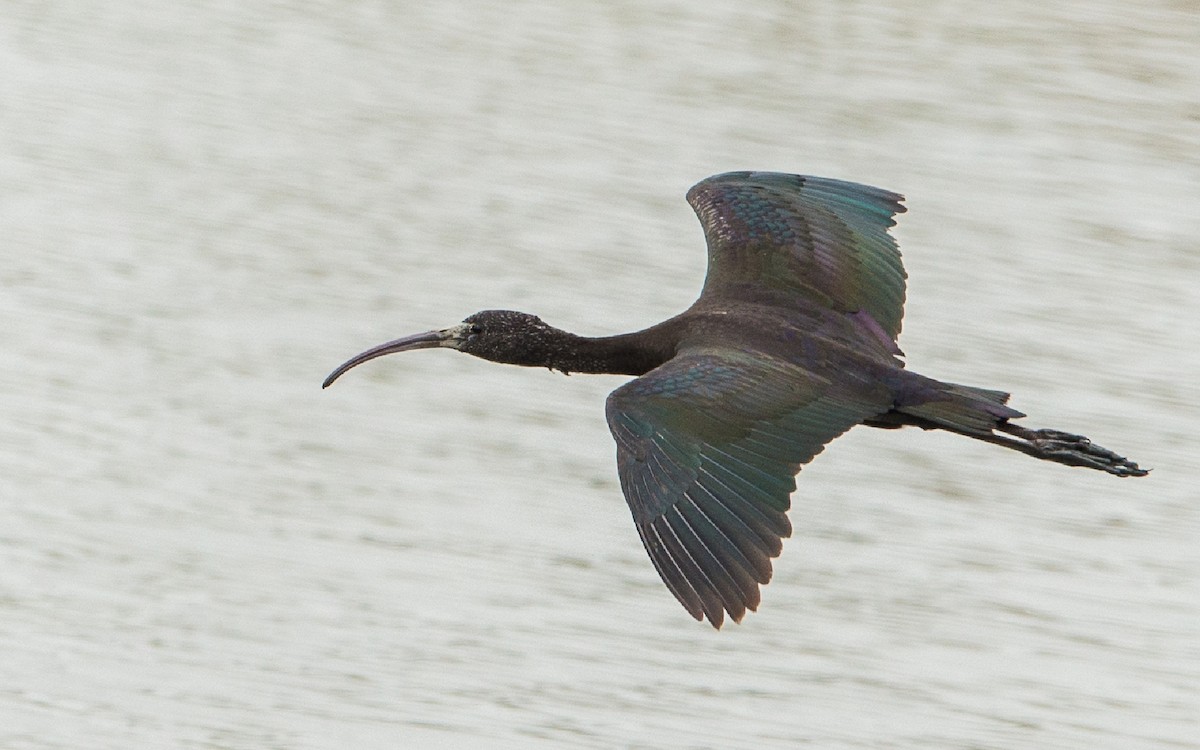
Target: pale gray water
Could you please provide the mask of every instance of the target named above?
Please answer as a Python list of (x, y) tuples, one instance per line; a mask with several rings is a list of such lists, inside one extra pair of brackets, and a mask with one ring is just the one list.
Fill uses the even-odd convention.
[[(0, 748), (640, 747), (1200, 748), (1200, 460), (1196, 453), (1200, 362), (1200, 16), (1189, 3), (1065, 3), (873, 3), (339, 4), (0, 3), (0, 237), (0, 352)], [(703, 239), (682, 193), (704, 175), (741, 167), (799, 171), (865, 181), (907, 193), (910, 210), (898, 229), (912, 281), (903, 345), (915, 371), (1010, 391), (1034, 424), (1077, 430), (1156, 469), (1138, 482), (1043, 463), (949, 435), (854, 430), (802, 473), (793, 516), (797, 530), (757, 613), (719, 633), (691, 621), (656, 579), (617, 488), (602, 400), (621, 378), (549, 375), (432, 351), (375, 362), (322, 393), (320, 379), (346, 356), (386, 338), (455, 322), (481, 307), (525, 308), (564, 328), (595, 334), (643, 327), (687, 306), (703, 278)]]

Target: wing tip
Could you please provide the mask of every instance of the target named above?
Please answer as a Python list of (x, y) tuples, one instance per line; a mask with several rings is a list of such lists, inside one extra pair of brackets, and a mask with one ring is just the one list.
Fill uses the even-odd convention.
[[(686, 194), (687, 201), (695, 207), (702, 193), (712, 186), (722, 184), (728, 185), (757, 183), (765, 187), (779, 187), (781, 183), (793, 187), (801, 187), (811, 186), (815, 189), (827, 188), (838, 194), (848, 190), (851, 194), (866, 195), (884, 201), (892, 215), (907, 213), (906, 195), (869, 184), (814, 175), (769, 171), (740, 170), (714, 174), (701, 180), (690, 187)], [(888, 227), (896, 225), (893, 218)]]

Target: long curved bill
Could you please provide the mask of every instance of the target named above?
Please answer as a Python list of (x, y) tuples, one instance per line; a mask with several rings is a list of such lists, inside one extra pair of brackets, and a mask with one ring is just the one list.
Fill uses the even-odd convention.
[(326, 388), (347, 371), (360, 364), (384, 355), (407, 351), (445, 346), (454, 347), (459, 341), (459, 326), (451, 328), (420, 333), (396, 339), (369, 349), (353, 357), (334, 370), (323, 382), (322, 388)]

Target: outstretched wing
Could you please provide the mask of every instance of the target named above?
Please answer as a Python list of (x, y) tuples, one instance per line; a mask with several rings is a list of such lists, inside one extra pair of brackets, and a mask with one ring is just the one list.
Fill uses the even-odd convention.
[(720, 628), (726, 611), (737, 622), (760, 602), (759, 584), (768, 583), (772, 574), (771, 558), (777, 557), (792, 528), (786, 515), (799, 468), (820, 452), (825, 444), (865, 418), (886, 410), (890, 395), (862, 384), (852, 387), (825, 379), (797, 365), (754, 352), (711, 351), (683, 354), (612, 392), (607, 403), (607, 419), (617, 445), (619, 479), (643, 543), (664, 583), (692, 616)]
[(847, 313), (867, 311), (894, 341), (900, 332), (905, 296), (905, 274), (897, 244), (887, 230), (895, 224), (893, 215), (904, 212), (901, 195), (861, 184), (818, 177), (766, 172), (734, 172), (709, 177), (692, 187), (686, 196), (703, 225), (708, 245), (708, 271), (702, 295), (753, 299), (765, 287), (799, 294), (820, 305)]

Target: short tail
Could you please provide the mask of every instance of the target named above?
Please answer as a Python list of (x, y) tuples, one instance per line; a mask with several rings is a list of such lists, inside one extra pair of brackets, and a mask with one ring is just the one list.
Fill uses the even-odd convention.
[(1023, 413), (1006, 406), (1010, 394), (1000, 391), (937, 381), (911, 374), (915, 377), (907, 382), (892, 410), (866, 423), (878, 427), (918, 426), (927, 429), (942, 429), (1016, 450), (1039, 459), (1100, 470), (1119, 477), (1146, 476), (1150, 470), (1141, 469), (1137, 463), (1095, 444), (1086, 437), (1051, 429), (1033, 430), (1013, 424), (1008, 420), (1024, 417)]
[(917, 399), (902, 399), (897, 406), (898, 411), (929, 423), (926, 429), (938, 428), (973, 437), (984, 437), (1009, 420), (1024, 417), (1025, 414), (1006, 405), (1010, 395), (1006, 392), (937, 381), (929, 381), (934, 387), (925, 386), (917, 395), (922, 401), (908, 405), (904, 402)]

